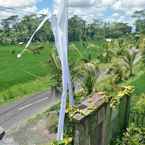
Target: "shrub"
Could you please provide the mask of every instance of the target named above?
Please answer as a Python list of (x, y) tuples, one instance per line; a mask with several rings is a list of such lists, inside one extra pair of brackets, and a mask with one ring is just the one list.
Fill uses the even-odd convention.
[(143, 113), (141, 114), (145, 113), (145, 94), (142, 94), (139, 98), (139, 99), (133, 107), (133, 111), (139, 113)]
[(145, 128), (137, 128), (134, 126), (132, 126), (126, 130), (128, 131), (124, 133), (122, 139), (118, 139), (111, 144), (112, 145), (145, 145)]

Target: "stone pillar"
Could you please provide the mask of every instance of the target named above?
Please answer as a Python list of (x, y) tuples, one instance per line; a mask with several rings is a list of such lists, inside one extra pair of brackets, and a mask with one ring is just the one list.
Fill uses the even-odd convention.
[(74, 145), (104, 145), (105, 137), (105, 121), (106, 115), (105, 108), (106, 104), (104, 98), (101, 96), (97, 94), (90, 99), (86, 100), (80, 105), (81, 111), (82, 111), (86, 114), (84, 115), (83, 115), (80, 113), (76, 114), (73, 119), (74, 126)]
[(79, 110), (73, 117), (74, 134), (73, 137), (74, 145), (108, 145), (112, 139), (112, 138), (117, 136), (120, 132), (122, 132), (128, 122), (129, 111), (130, 101), (130, 97), (123, 97), (120, 101), (120, 102), (119, 106), (115, 109), (110, 108), (110, 104), (105, 102), (105, 99), (99, 94), (95, 94), (93, 97), (88, 99), (84, 101), (78, 106)]

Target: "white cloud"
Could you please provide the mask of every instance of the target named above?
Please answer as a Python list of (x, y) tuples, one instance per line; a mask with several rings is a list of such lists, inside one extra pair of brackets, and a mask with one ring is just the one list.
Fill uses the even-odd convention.
[(37, 11), (36, 2), (37, 4), (38, 0), (0, 0), (0, 19), (3, 19), (13, 15), (19, 15), (21, 16), (27, 14), (32, 13)]
[[(95, 7), (89, 8), (70, 8), (70, 16), (74, 15), (78, 15), (86, 20), (90, 21), (89, 22), (94, 19), (101, 18), (107, 20), (111, 19), (109, 20), (128, 21), (126, 20), (132, 21), (130, 16), (132, 15), (134, 11), (144, 9), (145, 7), (145, 0), (96, 0), (96, 5), (93, 6)], [(37, 10), (36, 3), (42, 0), (0, 0), (0, 8), (3, 7), (10, 7), (16, 10), (14, 11), (5, 11), (5, 12), (0, 9), (0, 19), (13, 15), (17, 14), (21, 11), (23, 13), (36, 12)], [(107, 15), (106, 17), (106, 12), (105, 12), (108, 8), (112, 10), (113, 14), (111, 15)], [(45, 9), (40, 12), (41, 13), (47, 13), (49, 12), (48, 9)], [(22, 15), (21, 12), (20, 15)]]
[(9, 7), (20, 7), (18, 8), (23, 7), (21, 8), (27, 7), (31, 7), (35, 5), (37, 1), (38, 0), (0, 0), (0, 6)]
[(112, 7), (114, 10), (118, 10), (126, 12), (126, 13), (131, 14), (135, 11), (140, 10), (145, 8), (145, 0), (119, 0), (113, 4)]
[(113, 5), (113, 3), (117, 0), (102, 0), (102, 5), (109, 6)]
[(112, 14), (112, 17), (117, 18), (121, 15), (120, 14), (116, 12)]
[(106, 9), (104, 8), (105, 9), (101, 8), (93, 7), (91, 9), (89, 8), (70, 8), (69, 13), (70, 17), (74, 15), (78, 15), (79, 16), (85, 20), (89, 21), (87, 22), (93, 22), (91, 21), (97, 18), (101, 18), (103, 15), (103, 11)]
[[(76, 14), (84, 18), (84, 19), (88, 19), (89, 22), (91, 20), (89, 19), (94, 19), (102, 17), (102, 19), (109, 21), (108, 20), (114, 21), (113, 20), (119, 21), (123, 21), (129, 23), (133, 23), (133, 19), (132, 21), (131, 16), (136, 10), (140, 10), (145, 9), (145, 0), (97, 0), (97, 2), (94, 8), (86, 9), (78, 9), (74, 10), (74, 8), (71, 12), (71, 15)], [(108, 16), (106, 16), (105, 10), (109, 9), (112, 10), (113, 14)], [(104, 14), (104, 18), (103, 16)]]

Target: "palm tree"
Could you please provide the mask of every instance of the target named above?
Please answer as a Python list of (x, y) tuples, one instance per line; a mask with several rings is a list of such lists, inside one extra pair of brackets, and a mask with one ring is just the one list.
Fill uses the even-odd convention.
[(50, 70), (52, 75), (51, 77), (52, 83), (53, 81), (51, 88), (52, 92), (54, 96), (58, 96), (60, 94), (61, 84), (61, 68), (60, 61), (55, 51), (52, 50), (49, 57), (48, 62), (50, 65), (51, 70), (50, 68)]
[(133, 76), (134, 74), (134, 66), (141, 60), (142, 56), (141, 52), (137, 49), (135, 48), (130, 48), (132, 49), (128, 49), (124, 54), (124, 56), (122, 56), (122, 59), (124, 64), (127, 70), (128, 68), (129, 71), (129, 77)]
[(85, 91), (87, 96), (91, 94), (91, 93), (95, 91), (94, 89), (95, 89), (96, 82), (99, 75), (99, 70), (97, 66), (94, 62), (81, 62), (81, 63), (74, 68), (74, 69), (76, 72), (74, 78), (74, 80), (82, 86)]

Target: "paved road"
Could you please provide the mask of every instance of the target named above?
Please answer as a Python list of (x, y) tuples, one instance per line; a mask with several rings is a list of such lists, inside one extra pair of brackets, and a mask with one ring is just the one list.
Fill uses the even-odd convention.
[(54, 97), (50, 91), (46, 91), (48, 92), (44, 92), (37, 94), (36, 94), (32, 96), (24, 98), (23, 99), (5, 106), (0, 107), (0, 126), (4, 128), (6, 131), (16, 126), (17, 125), (21, 122), (29, 118), (37, 113), (39, 113), (45, 109), (50, 107), (54, 105), (58, 100), (58, 98)]

